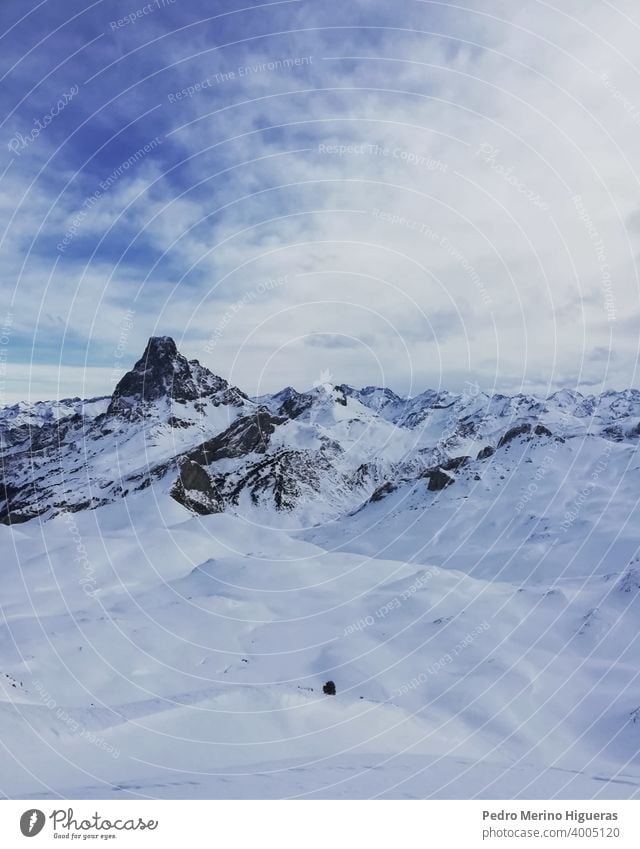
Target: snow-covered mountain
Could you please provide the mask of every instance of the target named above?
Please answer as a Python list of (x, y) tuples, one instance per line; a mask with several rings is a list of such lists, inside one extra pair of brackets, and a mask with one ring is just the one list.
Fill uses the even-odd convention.
[[(546, 398), (429, 391), (406, 399), (385, 388), (324, 385), (252, 398), (178, 352), (172, 339), (157, 337), (107, 398), (15, 405), (0, 411), (3, 484), (0, 533), (3, 575), (0, 638), (0, 732), (9, 756), (0, 762), (0, 790), (14, 796), (400, 796), (565, 798), (636, 796), (640, 789), (640, 685), (636, 659), (640, 594), (638, 557), (640, 393), (634, 390), (586, 396), (564, 390)], [(322, 694), (326, 680), (336, 682), (337, 697)]]
[(198, 363), (182, 357), (170, 337), (153, 337), (133, 369), (122, 377), (110, 398), (15, 405), (0, 411), (0, 440), (4, 487), (0, 521), (14, 524), (39, 515), (49, 519), (61, 511), (94, 508), (157, 483), (199, 513), (228, 511), (295, 528), (348, 516), (371, 500), (379, 503), (393, 492), (412, 493), (409, 500), (397, 495), (405, 506), (432, 503), (432, 494), (456, 482), (455, 492), (490, 490), (525, 485), (549, 450), (560, 465), (586, 443), (611, 452), (620, 463), (632, 456), (640, 435), (640, 392), (632, 390), (589, 397), (563, 390), (544, 400), (529, 397), (427, 391), (413, 398), (402, 398), (388, 389), (321, 386), (303, 394), (289, 387), (273, 395), (252, 399)]

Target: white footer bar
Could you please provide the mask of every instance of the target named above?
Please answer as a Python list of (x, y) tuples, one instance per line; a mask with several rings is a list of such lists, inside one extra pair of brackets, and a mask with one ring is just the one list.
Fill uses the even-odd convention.
[(603, 846), (613, 849), (640, 848), (640, 806), (638, 802), (570, 801), (557, 802), (531, 801), (173, 801), (24, 801), (5, 801), (0, 804), (0, 845), (9, 849), (22, 846), (109, 845), (120, 847), (176, 847), (180, 849), (255, 847), (288, 849), (339, 849), (348, 846), (389, 849), (400, 846), (419, 846), (427, 849), (488, 847), (564, 846), (568, 847)]

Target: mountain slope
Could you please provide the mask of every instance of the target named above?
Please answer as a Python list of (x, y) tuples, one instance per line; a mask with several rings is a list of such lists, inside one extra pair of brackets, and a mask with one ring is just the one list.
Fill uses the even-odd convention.
[[(0, 412), (4, 499), (0, 507), (3, 566), (0, 635), (0, 731), (7, 755), (0, 763), (0, 789), (8, 795), (57, 797), (341, 797), (632, 798), (640, 794), (640, 694), (637, 665), (640, 576), (637, 541), (640, 395), (634, 390), (588, 397), (564, 390), (547, 398), (428, 391), (407, 400), (384, 388), (322, 385), (304, 393), (291, 389), (253, 400), (180, 352), (171, 339), (157, 336), (109, 398), (15, 405)], [(336, 682), (337, 696), (323, 695), (327, 680)]]
[[(317, 796), (506, 797), (631, 797), (640, 792), (637, 667), (639, 594), (636, 563), (618, 576), (558, 579), (544, 586), (516, 585), (504, 577), (490, 582), (428, 564), (328, 551), (275, 530), (268, 533), (226, 513), (198, 518), (153, 488), (106, 507), (0, 531), (14, 537), (3, 566), (3, 622), (0, 639), (0, 726), (6, 753), (0, 764), (0, 789), (20, 798), (36, 794), (102, 798), (117, 791), (131, 797)], [(321, 685), (335, 680), (337, 696), (324, 696)], [(77, 563), (77, 539), (82, 539), (86, 559)], [(262, 772), (272, 780), (248, 778)]]
[[(183, 357), (170, 337), (153, 337), (133, 369), (123, 376), (109, 399), (16, 405), (0, 412), (0, 440), (4, 490), (0, 521), (17, 523), (38, 515), (48, 518), (62, 511), (94, 508), (162, 480), (163, 490), (198, 512), (225, 510), (253, 516), (255, 521), (295, 528), (343, 518), (399, 489), (412, 492), (411, 506), (432, 504), (431, 493), (450, 488), (460, 497), (462, 480), (474, 499), (483, 489), (470, 483), (479, 479), (505, 479), (519, 494), (537, 473), (538, 444), (568, 470), (575, 470), (575, 446), (581, 441), (597, 440), (603, 453), (616, 443), (615, 457), (628, 459), (623, 475), (634, 472), (629, 464), (640, 434), (640, 393), (634, 390), (589, 397), (565, 390), (542, 400), (527, 396), (487, 395), (478, 391), (461, 395), (431, 390), (405, 400), (388, 389), (322, 385), (302, 394), (291, 388), (253, 400), (198, 363)], [(533, 456), (503, 463), (525, 443)], [(189, 463), (188, 481), (198, 482), (191, 491), (180, 467)]]

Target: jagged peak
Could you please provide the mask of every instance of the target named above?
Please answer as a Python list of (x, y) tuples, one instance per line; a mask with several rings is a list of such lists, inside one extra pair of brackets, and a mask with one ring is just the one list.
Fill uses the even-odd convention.
[(143, 354), (130, 371), (125, 374), (115, 387), (108, 413), (115, 414), (127, 413), (141, 404), (167, 399), (179, 402), (195, 401), (229, 389), (227, 381), (211, 372), (196, 360), (189, 361), (179, 351), (173, 338), (169, 336), (151, 336), (148, 341)]
[(149, 359), (166, 356), (173, 357), (179, 356), (177, 346), (173, 338), (169, 336), (151, 336), (148, 341), (145, 350), (141, 359)]

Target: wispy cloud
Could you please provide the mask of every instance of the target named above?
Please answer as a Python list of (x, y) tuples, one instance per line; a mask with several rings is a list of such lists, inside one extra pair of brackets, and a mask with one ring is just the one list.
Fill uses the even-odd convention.
[[(9, 356), (17, 396), (30, 390), (23, 364), (80, 363), (108, 369), (127, 309), (136, 312), (128, 340), (133, 362), (150, 332), (173, 333), (187, 352), (251, 391), (310, 385), (320, 368), (331, 368), (337, 379), (365, 383), (385, 382), (403, 391), (475, 378), (484, 386), (637, 385), (638, 257), (638, 69), (635, 54), (640, 19), (633, 5), (565, 3), (559, 11), (546, 5), (491, 2), (476, 10), (413, 1), (372, 9), (371, 4), (270, 3), (242, 11), (198, 2), (161, 4), (138, 16), (142, 3), (32, 5), (33, 14), (13, 1), (4, 6), (0, 148), (2, 228), (0, 260), (4, 297), (17, 316)], [(204, 350), (213, 330), (246, 292), (284, 275), (288, 284), (267, 288), (233, 313), (210, 356)], [(61, 388), (78, 395), (78, 373), (62, 368)], [(20, 152), (10, 140), (40, 130)], [(78, 93), (60, 109), (56, 104), (74, 86)]]

